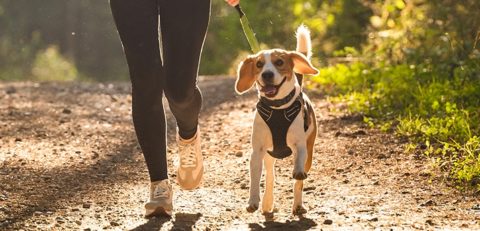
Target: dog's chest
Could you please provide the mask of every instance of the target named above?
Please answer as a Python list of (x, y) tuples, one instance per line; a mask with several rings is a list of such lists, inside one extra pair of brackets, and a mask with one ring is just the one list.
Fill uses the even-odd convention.
[[(274, 158), (282, 159), (291, 155), (292, 151), (290, 147), (288, 147), (286, 140), (288, 131), (292, 123), (302, 110), (303, 102), (300, 95), (288, 108), (282, 109), (273, 109), (261, 101), (257, 102), (257, 111), (260, 116), (267, 125), (272, 135), (273, 150), (266, 151)], [(307, 125), (305, 124), (304, 128), (307, 129)]]

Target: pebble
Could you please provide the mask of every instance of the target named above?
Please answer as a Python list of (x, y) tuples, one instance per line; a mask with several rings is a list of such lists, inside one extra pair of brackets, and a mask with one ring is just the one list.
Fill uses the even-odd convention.
[(379, 154), (377, 157), (377, 159), (386, 159), (387, 157), (387, 156), (383, 154)]
[(429, 200), (421, 204), (419, 205), (421, 206), (433, 206), (437, 204), (432, 200)]
[(92, 206), (91, 205), (90, 203), (84, 203), (82, 206), (83, 208), (88, 209)]
[(71, 114), (72, 112), (70, 109), (66, 108), (64, 108), (62, 112), (64, 114)]
[(311, 186), (309, 187), (305, 187), (303, 191), (312, 191), (316, 189), (316, 187), (315, 186)]
[(367, 133), (363, 130), (357, 130), (359, 131), (355, 131), (354, 133), (351, 134), (355, 136), (363, 135), (367, 135)]
[(16, 88), (12, 87), (8, 87), (5, 92), (7, 94), (13, 94), (17, 92)]
[(57, 223), (61, 224), (65, 223), (65, 220), (61, 217), (57, 217), (55, 218), (57, 222)]
[(324, 220), (323, 224), (328, 225), (334, 224), (333, 223), (333, 221), (329, 219), (325, 219), (327, 220)]
[(42, 212), (40, 211), (36, 211), (35, 210), (34, 215), (38, 216), (42, 214)]

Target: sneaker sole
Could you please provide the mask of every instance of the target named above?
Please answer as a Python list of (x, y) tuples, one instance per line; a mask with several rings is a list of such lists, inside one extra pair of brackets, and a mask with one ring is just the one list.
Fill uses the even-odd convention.
[(173, 212), (165, 210), (166, 209), (162, 207), (158, 207), (150, 213), (146, 213), (145, 218), (149, 218), (162, 216), (163, 217), (171, 217)]
[(185, 185), (183, 185), (179, 179), (179, 170), (177, 170), (177, 183), (180, 187), (181, 189), (186, 190), (194, 190), (202, 186), (203, 186), (204, 180), (204, 170), (205, 170), (204, 166), (202, 166), (200, 179), (199, 179), (198, 183), (194, 184), (196, 185), (192, 187), (185, 187)]

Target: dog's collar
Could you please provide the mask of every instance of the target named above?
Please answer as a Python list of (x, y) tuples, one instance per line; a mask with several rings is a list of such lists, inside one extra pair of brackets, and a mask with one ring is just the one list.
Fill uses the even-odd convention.
[(292, 100), (295, 95), (296, 89), (294, 88), (287, 96), (281, 99), (273, 100), (271, 100), (265, 97), (260, 97), (260, 101), (264, 104), (269, 107), (279, 107), (286, 104)]

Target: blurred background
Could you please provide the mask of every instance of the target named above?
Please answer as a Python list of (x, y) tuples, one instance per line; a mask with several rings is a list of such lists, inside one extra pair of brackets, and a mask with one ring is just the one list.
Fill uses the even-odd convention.
[[(295, 48), (294, 30), (304, 22), (312, 31), (314, 64), (322, 68), (320, 74), (308, 79), (308, 86), (329, 96), (329, 100), (347, 105), (349, 113), (360, 114), (367, 125), (408, 138), (407, 151), (420, 152), (431, 158), (432, 167), (456, 182), (459, 187), (475, 187), (480, 190), (480, 0), (284, 0), (280, 1), (262, 0), (242, 0), (242, 5), (263, 47)], [(108, 1), (88, 0), (0, 0), (0, 80), (59, 81), (128, 81), (126, 62), (111, 15)], [(200, 75), (232, 75), (239, 61), (249, 53), (249, 47), (243, 34), (236, 11), (222, 0), (213, 0), (210, 26), (204, 49)]]
[[(267, 47), (278, 47), (294, 49), (295, 45), (293, 32), (299, 24), (304, 23), (312, 29), (315, 56), (317, 64), (327, 64), (330, 60), (339, 61), (343, 58), (332, 58), (358, 54), (366, 48), (370, 55), (377, 55), (379, 51), (396, 61), (408, 56), (423, 59), (425, 53), (442, 56), (450, 54), (452, 47), (444, 45), (450, 42), (455, 43), (454, 49), (464, 49), (457, 54), (463, 57), (473, 45), (478, 27), (478, 4), (476, 0), (457, 1), (439, 0), (428, 1), (422, 0), (388, 0), (384, 1), (362, 0), (287, 0), (280, 1), (255, 0), (243, 0), (242, 4), (259, 39)], [(11, 79), (64, 80), (80, 79), (102, 81), (127, 80), (126, 65), (120, 43), (112, 18), (108, 1), (82, 0), (54, 0), (42, 1), (20, 0), (0, 0), (0, 79), (7, 80)], [(204, 75), (228, 74), (241, 57), (245, 56), (249, 50), (235, 11), (221, 0), (212, 0), (211, 22), (204, 50), (200, 73)], [(423, 46), (440, 45), (438, 49)]]
[[(472, 47), (477, 31), (473, 24), (478, 23), (478, 0), (459, 1), (435, 0), (431, 1), (419, 0), (404, 1), (400, 0), (375, 1), (371, 0), (287, 0), (280, 1), (256, 0), (243, 0), (242, 4), (260, 41), (270, 47), (295, 48), (295, 43), (293, 33), (299, 24), (304, 23), (311, 28), (317, 62), (324, 64), (328, 62), (327, 58), (346, 55), (345, 51), (354, 54), (366, 47), (372, 56), (377, 51), (390, 56), (396, 61), (417, 51), (431, 53), (450, 49), (450, 46), (442, 46), (439, 50), (425, 49), (424, 45), (442, 45), (448, 39), (460, 45), (454, 49), (465, 49)], [(11, 79), (64, 80), (80, 79), (102, 81), (127, 80), (126, 64), (111, 14), (108, 1), (88, 0), (54, 0), (42, 1), (20, 0), (0, 0), (0, 79), (7, 80)], [(212, 0), (211, 22), (204, 50), (200, 73), (205, 75), (228, 74), (239, 58), (247, 54), (249, 49), (241, 29), (236, 11), (221, 0)], [(438, 38), (447, 30), (450, 37)]]

